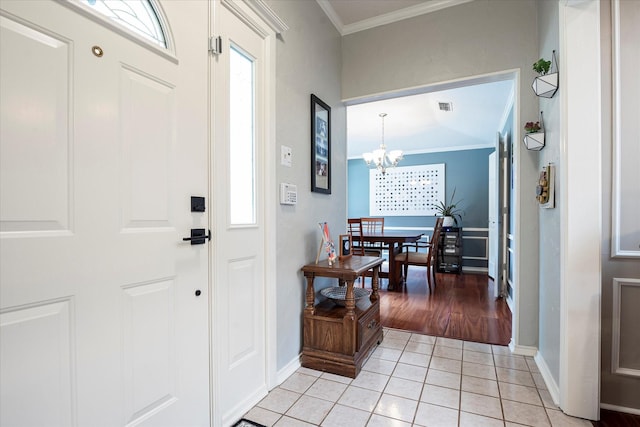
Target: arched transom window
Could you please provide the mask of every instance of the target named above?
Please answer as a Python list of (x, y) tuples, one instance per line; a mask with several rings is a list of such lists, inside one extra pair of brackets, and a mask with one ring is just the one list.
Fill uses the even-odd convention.
[(94, 10), (127, 28), (161, 46), (167, 48), (166, 38), (157, 12), (152, 4), (149, 0), (81, 0), (81, 2), (89, 6)]

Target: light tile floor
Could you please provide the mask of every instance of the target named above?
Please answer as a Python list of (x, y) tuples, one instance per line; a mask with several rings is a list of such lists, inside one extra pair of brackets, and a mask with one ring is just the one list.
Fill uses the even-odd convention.
[(383, 341), (366, 362), (357, 378), (353, 379), (304, 368), (299, 369), (246, 414), (245, 418), (272, 427), (304, 427), (315, 426), (338, 427), (403, 427), (418, 426), (422, 427), (545, 426), (592, 426), (589, 421), (567, 416), (556, 407), (532, 358), (512, 355), (507, 347), (429, 336), (385, 328)]

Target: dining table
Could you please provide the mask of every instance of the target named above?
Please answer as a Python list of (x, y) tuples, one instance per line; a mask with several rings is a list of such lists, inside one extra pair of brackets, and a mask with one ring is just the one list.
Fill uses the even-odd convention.
[[(388, 272), (388, 283), (387, 290), (393, 291), (401, 288), (404, 279), (402, 276), (402, 268), (396, 268), (395, 256), (401, 251), (404, 243), (408, 243), (415, 242), (421, 238), (423, 233), (419, 231), (399, 230), (385, 230), (381, 232), (363, 232), (362, 239), (365, 243), (380, 243), (386, 247), (389, 253)], [(386, 276), (381, 272), (380, 277)]]

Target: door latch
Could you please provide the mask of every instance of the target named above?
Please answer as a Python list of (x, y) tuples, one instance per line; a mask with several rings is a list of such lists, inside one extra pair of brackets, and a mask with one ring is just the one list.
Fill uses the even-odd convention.
[[(191, 229), (190, 237), (185, 237), (181, 240), (186, 241), (190, 241), (192, 245), (196, 245), (205, 244), (207, 239), (211, 240), (211, 234), (210, 230), (202, 229)], [(208, 230), (208, 235), (207, 233)]]

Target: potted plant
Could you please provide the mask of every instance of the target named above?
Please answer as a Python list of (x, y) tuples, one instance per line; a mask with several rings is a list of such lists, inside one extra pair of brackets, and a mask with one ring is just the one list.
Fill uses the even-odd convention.
[(524, 127), (525, 133), (526, 131), (523, 141), (525, 145), (528, 150), (539, 151), (544, 147), (545, 143), (545, 135), (543, 127), (542, 117), (543, 113), (541, 111), (541, 120), (537, 122), (527, 122)]
[[(541, 97), (552, 98), (555, 94), (558, 88), (558, 78), (557, 63), (555, 60), (555, 51), (554, 49), (551, 62), (542, 58), (541, 58), (533, 64), (533, 70), (537, 72), (539, 76), (535, 78), (532, 84), (532, 87), (536, 95)], [(556, 72), (551, 72), (554, 63), (556, 63)]]
[(440, 201), (439, 205), (435, 205), (435, 209), (437, 212), (436, 216), (440, 216), (444, 218), (442, 226), (445, 227), (450, 227), (454, 225), (458, 226), (458, 220), (462, 220), (461, 219), (465, 212), (460, 208), (458, 206), (461, 200), (454, 202), (455, 194), (456, 190), (454, 187), (454, 190), (449, 201)]

